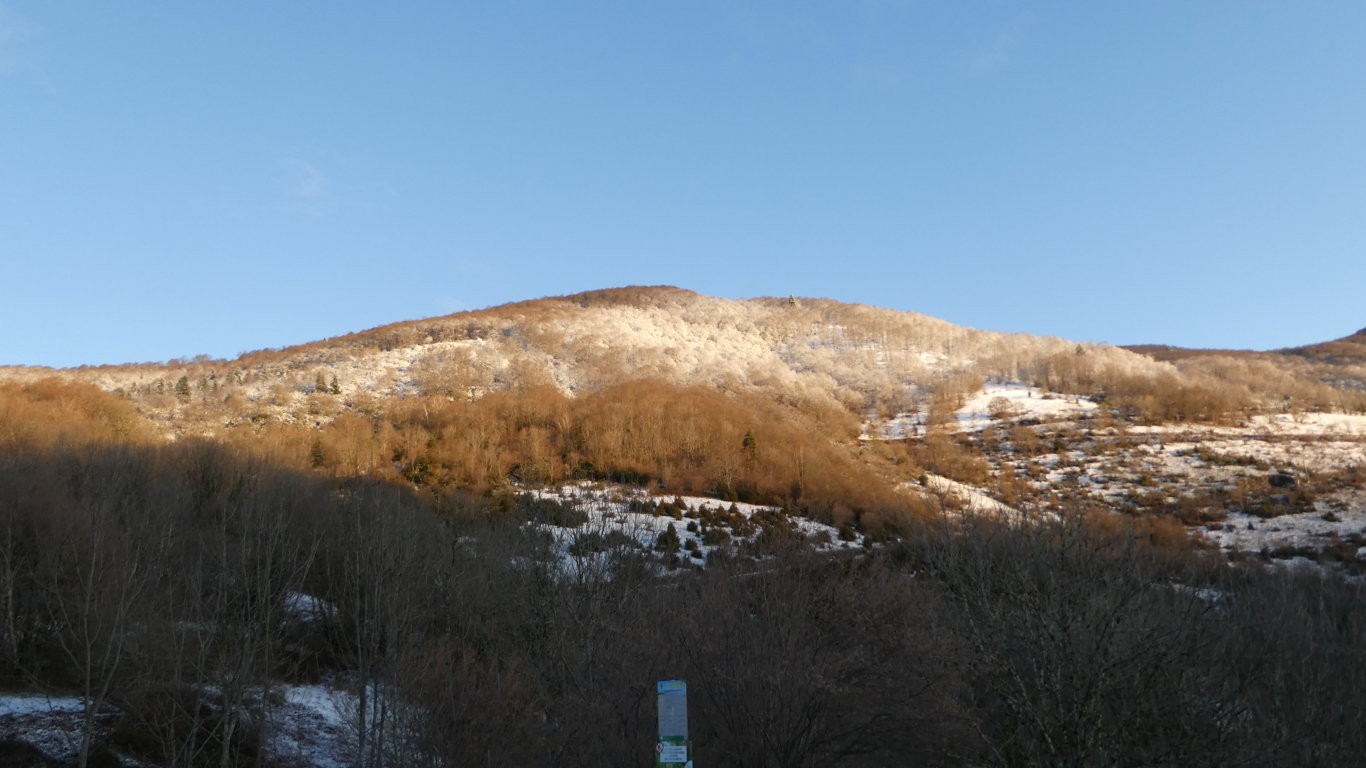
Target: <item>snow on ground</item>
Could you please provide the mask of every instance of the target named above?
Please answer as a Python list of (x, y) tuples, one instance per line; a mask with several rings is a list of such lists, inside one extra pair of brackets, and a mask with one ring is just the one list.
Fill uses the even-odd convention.
[(1285, 441), (1223, 440), (1204, 440), (1198, 445), (1207, 451), (1251, 459), (1273, 467), (1295, 467), (1310, 471), (1336, 470), (1366, 464), (1366, 442), (1327, 441)]
[(283, 610), (287, 621), (306, 625), (320, 623), (336, 615), (336, 607), (327, 601), (315, 596), (296, 591), (288, 591), (283, 597)]
[(1263, 428), (1283, 434), (1314, 435), (1366, 436), (1366, 415), (1360, 414), (1330, 413), (1309, 413), (1305, 414), (1280, 414), (1255, 416), (1249, 421), (1254, 428)]
[[(1221, 426), (1197, 424), (1131, 425), (1069, 433), (1052, 425), (1097, 412), (1100, 406), (1087, 399), (1047, 392), (1014, 383), (989, 385), (958, 409), (958, 427), (966, 433), (979, 433), (1007, 418), (1039, 422), (1032, 430), (1046, 447), (1064, 439), (1067, 447), (1041, 453), (1016, 453), (1010, 443), (987, 452), (998, 470), (1009, 464), (1014, 477), (1024, 479), (1036, 494), (1028, 508), (1062, 508), (1070, 502), (1087, 500), (1127, 514), (1175, 514), (1190, 522), (1192, 533), (1226, 550), (1279, 552), (1279, 563), (1291, 552), (1327, 552), (1336, 559), (1351, 558), (1357, 550), (1366, 558), (1366, 527), (1366, 488), (1351, 486), (1351, 470), (1366, 466), (1366, 415), (1335, 413), (1287, 413), (1256, 416), (1239, 425)], [(1019, 514), (980, 489), (928, 474), (924, 489), (960, 508), (987, 514)], [(924, 413), (910, 412), (881, 423), (870, 414), (861, 439), (903, 439), (924, 434)], [(1284, 472), (1308, 490), (1312, 504), (1272, 486), (1273, 477)]]
[(1343, 414), (1308, 414), (1300, 416), (1278, 415), (1253, 417), (1247, 425), (1234, 427), (1177, 425), (1138, 426), (1130, 428), (1130, 434), (1152, 436), (1169, 449), (1197, 446), (1207, 451), (1251, 459), (1273, 467), (1296, 467), (1309, 471), (1330, 471), (1366, 465), (1366, 416)]
[(922, 412), (903, 412), (879, 424), (876, 419), (870, 416), (864, 423), (859, 440), (902, 440), (919, 436), (924, 434), (925, 417)]
[(1282, 437), (1302, 437), (1318, 439), (1355, 439), (1366, 438), (1366, 415), (1339, 413), (1279, 413), (1252, 416), (1242, 425), (1224, 426), (1176, 424), (1138, 425), (1129, 428), (1129, 433), (1159, 435), (1187, 432), (1198, 432), (1204, 434), (1255, 438)]
[(1366, 559), (1366, 550), (1343, 540), (1366, 531), (1366, 510), (1359, 508), (1347, 514), (1330, 514), (1317, 512), (1285, 515), (1268, 519), (1237, 512), (1230, 513), (1224, 521), (1211, 525), (1200, 534), (1223, 550), (1236, 550), (1247, 552), (1286, 550), (1318, 550), (1340, 542), (1356, 551), (1356, 559)]
[(977, 487), (958, 482), (933, 473), (925, 473), (925, 487), (941, 496), (952, 497), (958, 500), (966, 510), (974, 513), (1004, 516), (1015, 519), (1022, 518), (1020, 511), (993, 498)]
[[(1033, 488), (1053, 500), (1088, 498), (1131, 514), (1174, 514), (1189, 522), (1192, 534), (1226, 551), (1271, 554), (1279, 563), (1294, 555), (1318, 553), (1329, 561), (1358, 560), (1366, 540), (1366, 489), (1352, 483), (1352, 468), (1366, 466), (1366, 417), (1343, 414), (1279, 414), (1255, 418), (1238, 426), (1184, 425), (1133, 426), (1115, 433), (1091, 433), (1067, 451), (1039, 456), (1030, 462), (1012, 461), (1018, 475), (1030, 474)], [(1027, 463), (1048, 470), (1027, 472)]]
[(997, 423), (993, 411), (1007, 413), (1012, 418), (1032, 418), (1042, 420), (1052, 420), (1072, 418), (1092, 414), (1099, 406), (1088, 398), (1043, 391), (1016, 383), (1002, 384), (988, 384), (982, 391), (968, 399), (964, 406), (957, 411), (959, 429), (967, 431), (979, 431)]
[(354, 755), (356, 741), (355, 730), (348, 723), (347, 713), (355, 706), (355, 697), (334, 681), (313, 685), (289, 685), (282, 689), (284, 702), (272, 712), (273, 727), (268, 742), (268, 751), (281, 768), (346, 768), (351, 764), (348, 756)]
[[(976, 432), (998, 424), (997, 414), (1003, 414), (1012, 419), (1034, 419), (1040, 421), (1052, 421), (1076, 418), (1089, 415), (1098, 409), (1098, 404), (1084, 397), (1044, 391), (1017, 383), (989, 384), (980, 392), (970, 397), (956, 413), (959, 431)], [(926, 418), (923, 410), (900, 413), (880, 423), (871, 416), (866, 420), (860, 440), (900, 440), (924, 435)]]
[[(720, 525), (712, 526), (724, 530), (727, 540), (719, 543), (706, 543), (699, 518), (709, 512), (721, 516), (727, 516), (732, 508), (747, 521), (762, 513), (776, 514), (795, 531), (807, 539), (818, 552), (861, 548), (861, 538), (851, 541), (840, 541), (837, 528), (813, 520), (787, 515), (774, 507), (723, 501), (706, 497), (669, 495), (653, 497), (646, 490), (632, 487), (581, 482), (531, 492), (537, 498), (561, 502), (587, 515), (587, 521), (574, 528), (541, 523), (540, 527), (554, 536), (566, 575), (581, 576), (602, 572), (612, 549), (623, 544), (648, 551), (653, 550), (660, 536), (672, 525), (680, 540), (679, 556), (702, 566), (714, 552), (733, 543), (753, 542), (760, 532), (759, 528), (746, 535)], [(632, 510), (647, 502), (683, 504), (682, 512), (656, 514)], [(689, 530), (689, 525), (695, 523), (696, 530)]]
[(77, 697), (50, 697), (39, 694), (27, 693), (16, 694), (0, 694), (0, 723), (4, 722), (3, 718), (27, 716), (36, 713), (67, 712), (82, 712), (82, 699)]
[(928, 370), (932, 371), (944, 366), (949, 362), (949, 358), (946, 354), (926, 351), (923, 351), (918, 354), (917, 358), (922, 366)]
[(369, 351), (365, 356), (347, 357), (329, 361), (317, 367), (327, 369), (336, 375), (344, 392), (353, 391), (399, 395), (416, 393), (417, 387), (412, 378), (414, 370), (423, 359), (432, 358), (458, 350), (468, 350), (474, 355), (485, 346), (483, 340), (472, 340), (445, 341), (385, 350)]
[[(287, 685), (277, 688), (283, 701), (271, 711), (271, 730), (266, 749), (280, 768), (348, 768), (355, 743), (354, 729), (347, 725), (346, 711), (354, 706), (354, 697), (334, 680), (315, 685)], [(81, 697), (51, 697), (35, 693), (0, 693), (0, 738), (17, 737), (56, 761), (72, 761), (79, 751), (83, 706)], [(114, 712), (110, 711), (98, 718), (97, 739), (106, 735)], [(125, 765), (140, 764), (125, 757)]]
[[(1012, 419), (1031, 419), (1042, 421), (1073, 419), (1091, 414), (1099, 408), (1098, 404), (1087, 398), (1031, 388), (1017, 382), (1002, 384), (987, 384), (983, 390), (969, 398), (956, 413), (959, 431), (976, 432), (998, 424), (997, 414), (1003, 414)], [(923, 410), (898, 413), (890, 419), (880, 422), (871, 414), (865, 421), (860, 440), (898, 440), (922, 436), (925, 432), (926, 416)]]
[(0, 694), (0, 737), (15, 736), (32, 745), (51, 757), (61, 760), (71, 760), (79, 752), (83, 705), (83, 699), (76, 697), (51, 697), (30, 693)]

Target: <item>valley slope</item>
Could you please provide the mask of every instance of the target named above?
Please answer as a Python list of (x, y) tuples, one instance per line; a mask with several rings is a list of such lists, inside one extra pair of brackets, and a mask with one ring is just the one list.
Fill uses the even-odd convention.
[[(109, 392), (133, 408), (148, 439), (211, 439), (266, 453), (275, 461), (325, 472), (385, 476), (434, 492), (487, 492), (581, 480), (628, 482), (666, 493), (695, 493), (776, 505), (832, 523), (892, 535), (914, 519), (975, 506), (1050, 515), (1081, 508), (1196, 532), (1196, 539), (1266, 556), (1334, 555), (1353, 564), (1362, 538), (1364, 439), (1361, 334), (1319, 345), (1267, 353), (1193, 351), (1157, 346), (1129, 349), (965, 328), (922, 315), (812, 298), (718, 299), (671, 287), (628, 287), (541, 299), (391, 325), (296, 347), (251, 352), (231, 361), (202, 359), (60, 370), (8, 368), (0, 376), (18, 385), (52, 378)], [(1272, 475), (1290, 477), (1293, 487), (1272, 486)]]

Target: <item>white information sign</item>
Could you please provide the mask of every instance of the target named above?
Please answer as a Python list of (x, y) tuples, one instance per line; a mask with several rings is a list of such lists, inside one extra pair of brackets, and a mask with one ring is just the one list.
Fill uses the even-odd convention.
[(662, 744), (658, 744), (659, 762), (666, 764), (684, 764), (688, 762), (688, 750), (686, 744)]
[(686, 739), (688, 734), (687, 721), (687, 711), (686, 682), (679, 680), (670, 680), (657, 683), (658, 705), (658, 735), (660, 740), (675, 737)]

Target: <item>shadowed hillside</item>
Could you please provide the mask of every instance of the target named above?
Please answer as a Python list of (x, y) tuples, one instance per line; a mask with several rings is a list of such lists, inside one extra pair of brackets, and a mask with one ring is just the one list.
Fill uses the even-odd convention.
[[(908, 521), (956, 498), (927, 477), (935, 474), (1006, 503), (1048, 507), (1077, 496), (1060, 468), (1081, 461), (1079, 453), (1133, 450), (1123, 430), (1237, 426), (1275, 413), (1366, 410), (1366, 392), (1316, 373), (1320, 368), (1351, 369), (1290, 353), (1205, 353), (1146, 347), (1163, 361), (1122, 348), (965, 328), (922, 315), (812, 298), (716, 299), (673, 287), (628, 287), (539, 299), (386, 326), (295, 347), (246, 353), (234, 361), (202, 360), (61, 370), (7, 369), (8, 434), (61, 434), (63, 399), (90, 413), (88, 391), (112, 395), (74, 433), (111, 429), (132, 439), (201, 437), (232, 444), (284, 466), (339, 475), (387, 478), (438, 495), (461, 489), (494, 495), (513, 489), (584, 480), (628, 482), (666, 493), (691, 493), (782, 506), (803, 515), (881, 535), (903, 530)], [(1089, 404), (1081, 423), (1061, 414), (1045, 417), (1048, 397)], [(1353, 338), (1305, 349), (1317, 359), (1343, 360), (1359, 342)], [(1147, 510), (1169, 496), (1145, 489), (1125, 496), (1126, 509)], [(976, 406), (992, 428), (959, 431), (956, 413)], [(1024, 399), (968, 405), (991, 382)], [(1143, 476), (1124, 469), (1117, 482), (1143, 482)], [(1098, 429), (1117, 443), (1098, 443)]]
[(653, 680), (681, 676), (695, 692), (697, 758), (719, 765), (829, 766), (956, 765), (1356, 765), (1363, 745), (1362, 574), (1366, 572), (1366, 398), (1355, 384), (1362, 337), (1270, 353), (1118, 348), (968, 329), (919, 315), (808, 298), (715, 299), (672, 287), (593, 291), (396, 324), (306, 345), (221, 359), (63, 370), (0, 370), (0, 686), (0, 763), (294, 768), (302, 765), (441, 766), (513, 761), (520, 765), (637, 765), (654, 750)]

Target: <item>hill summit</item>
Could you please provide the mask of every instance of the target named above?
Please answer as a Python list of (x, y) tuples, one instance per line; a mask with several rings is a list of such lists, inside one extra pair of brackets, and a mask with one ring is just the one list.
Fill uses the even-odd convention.
[[(969, 329), (927, 316), (817, 298), (775, 297), (728, 301), (665, 285), (590, 291), (393, 324), (294, 347), (249, 352), (232, 361), (175, 361), (159, 365), (110, 366), (65, 370), (58, 374), (124, 393), (168, 427), (210, 430), (259, 415), (310, 422), (309, 396), (335, 388), (344, 395), (371, 398), (434, 396), (468, 399), (500, 391), (550, 386), (570, 396), (630, 381), (656, 380), (679, 386), (699, 386), (819, 399), (859, 411), (870, 408), (888, 413), (905, 408), (909, 391), (957, 375), (1019, 379), (1047, 373), (1052, 356), (1085, 357), (1087, 367), (1149, 376), (1175, 372), (1168, 366), (1115, 347)], [(8, 377), (32, 379), (53, 371), (9, 368)], [(175, 398), (175, 389), (183, 376), (193, 398)]]

